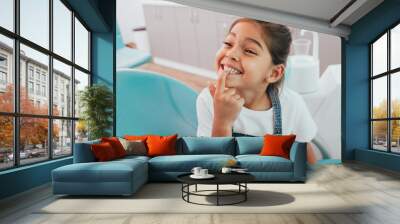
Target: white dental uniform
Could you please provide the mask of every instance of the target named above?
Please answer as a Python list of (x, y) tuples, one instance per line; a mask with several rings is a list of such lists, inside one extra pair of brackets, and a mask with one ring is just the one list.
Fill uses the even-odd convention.
[[(282, 135), (295, 134), (297, 142), (310, 142), (315, 136), (317, 132), (317, 127), (303, 99), (299, 94), (288, 88), (282, 88), (279, 97), (281, 106), (282, 128)], [(255, 111), (242, 106), (242, 108), (238, 116), (233, 125), (233, 132), (238, 133), (256, 136), (263, 136), (266, 134), (273, 134), (273, 108), (263, 111)], [(198, 125), (197, 132), (197, 136), (211, 136), (212, 131), (213, 113), (213, 99), (208, 88), (204, 88), (198, 96), (196, 102)]]

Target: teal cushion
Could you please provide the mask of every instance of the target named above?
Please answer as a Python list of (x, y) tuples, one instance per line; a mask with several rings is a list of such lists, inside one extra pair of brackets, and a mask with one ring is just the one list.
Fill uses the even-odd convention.
[(272, 156), (249, 155), (239, 155), (235, 157), (238, 160), (240, 167), (249, 169), (248, 170), (248, 171), (253, 172), (292, 172), (293, 170), (293, 165), (292, 161), (282, 157)]
[(149, 160), (149, 170), (152, 172), (156, 171), (171, 172), (169, 171), (178, 172), (190, 172), (193, 167), (202, 167), (208, 169), (213, 172), (218, 171), (226, 164), (229, 159), (236, 159), (230, 155), (217, 155), (181, 155), (165, 156), (161, 156), (155, 157)]
[(259, 154), (263, 146), (264, 138), (262, 137), (236, 137), (237, 144), (236, 151), (236, 155), (253, 154)]
[(177, 154), (186, 154), (190, 155), (207, 154), (218, 154), (235, 155), (235, 143), (233, 137), (181, 137), (177, 143)]

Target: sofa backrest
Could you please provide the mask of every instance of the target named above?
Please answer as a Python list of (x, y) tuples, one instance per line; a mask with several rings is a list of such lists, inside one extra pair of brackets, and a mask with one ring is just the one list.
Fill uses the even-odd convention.
[[(252, 154), (259, 154), (263, 146), (263, 137), (179, 137), (176, 144), (177, 154), (179, 155), (186, 154), (190, 155), (203, 154), (223, 154), (235, 156), (237, 155)], [(91, 162), (97, 161), (96, 160), (91, 150), (90, 144), (100, 143), (100, 140), (95, 140), (79, 143), (75, 143), (74, 153), (73, 158), (74, 163)], [(291, 149), (297, 147), (298, 142), (294, 142)]]
[(235, 139), (232, 137), (180, 137), (177, 142), (177, 154), (188, 154), (192, 155), (197, 154), (225, 154), (235, 156)]
[(75, 143), (74, 147), (73, 158), (73, 163), (80, 163), (91, 162), (95, 162), (96, 160), (92, 151), (91, 150), (91, 144), (96, 144), (100, 143), (100, 142), (99, 138), (98, 140), (87, 141), (85, 142)]
[[(236, 137), (236, 142), (235, 147), (236, 145), (235, 155), (254, 154), (258, 154), (260, 153), (264, 143), (264, 137)], [(294, 142), (292, 146), (291, 147), (290, 154), (291, 159), (294, 155), (293, 155), (296, 151), (294, 149), (306, 143)]]
[(263, 146), (264, 137), (236, 137), (236, 152), (235, 150), (236, 155), (251, 154), (259, 154)]

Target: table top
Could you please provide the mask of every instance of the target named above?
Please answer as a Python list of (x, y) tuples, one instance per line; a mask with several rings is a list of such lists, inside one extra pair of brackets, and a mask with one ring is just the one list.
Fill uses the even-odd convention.
[(215, 176), (214, 178), (206, 179), (194, 179), (189, 176), (193, 173), (188, 173), (177, 176), (177, 180), (183, 183), (192, 184), (227, 184), (246, 183), (251, 182), (255, 180), (254, 176), (248, 173), (237, 173), (231, 172), (233, 173), (211, 173)]

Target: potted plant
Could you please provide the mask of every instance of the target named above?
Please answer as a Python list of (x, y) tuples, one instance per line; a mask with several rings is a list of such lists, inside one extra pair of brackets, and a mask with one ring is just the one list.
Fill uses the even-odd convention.
[(84, 124), (87, 128), (88, 139), (90, 140), (97, 139), (103, 137), (107, 137), (111, 135), (112, 125), (113, 103), (113, 94), (110, 89), (106, 86), (102, 84), (96, 84), (86, 87), (81, 93), (80, 91), (79, 105), (82, 109), (82, 113), (81, 117), (83, 121), (79, 124)]

